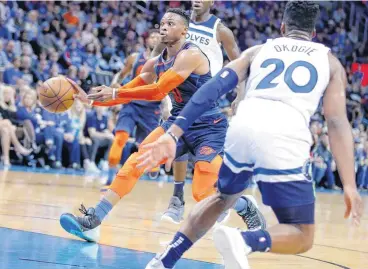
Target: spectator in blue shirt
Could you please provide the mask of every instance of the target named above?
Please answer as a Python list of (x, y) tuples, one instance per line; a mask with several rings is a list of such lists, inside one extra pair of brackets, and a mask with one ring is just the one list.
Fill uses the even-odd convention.
[(88, 114), (86, 128), (87, 128), (89, 137), (91, 138), (93, 142), (92, 144), (91, 161), (95, 163), (98, 150), (102, 148), (104, 149), (104, 163), (106, 163), (108, 153), (113, 140), (114, 136), (108, 127), (108, 117), (106, 113), (106, 109), (103, 107), (96, 107)]
[(20, 57), (16, 57), (13, 59), (12, 66), (4, 70), (3, 79), (4, 83), (11, 85), (16, 85), (17, 80), (23, 76), (23, 72), (21, 70), (20, 72), (21, 61)]

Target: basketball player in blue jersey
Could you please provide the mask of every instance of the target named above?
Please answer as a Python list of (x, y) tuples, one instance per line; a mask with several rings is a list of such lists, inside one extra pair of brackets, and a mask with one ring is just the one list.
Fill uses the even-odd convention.
[[(160, 115), (160, 106), (161, 102), (156, 101), (152, 102), (142, 101), (133, 101), (123, 106), (119, 113), (117, 123), (115, 129), (115, 135), (113, 143), (110, 150), (108, 159), (109, 163), (109, 169), (108, 180), (106, 185), (110, 185), (117, 171), (116, 167), (120, 163), (122, 151), (136, 127), (135, 139), (137, 143), (141, 143), (145, 137), (159, 125)], [(124, 67), (113, 79), (111, 87), (120, 87), (122, 81), (129, 76), (133, 79), (140, 74), (143, 67), (150, 55), (152, 50), (156, 45), (159, 39), (159, 35), (158, 31), (152, 30), (146, 40), (146, 50), (140, 53), (134, 53), (127, 58)]]
[[(223, 68), (223, 54), (221, 46), (224, 48), (227, 55), (230, 60), (234, 60), (240, 56), (240, 51), (237, 45), (232, 31), (223, 24), (220, 19), (211, 13), (211, 8), (215, 1), (208, 1), (196, 0), (192, 2), (192, 9), (191, 18), (188, 31), (186, 35), (187, 40), (197, 45), (210, 61), (211, 75), (214, 76)], [(174, 191), (167, 210), (162, 216), (162, 220), (167, 220), (177, 224), (182, 221), (184, 213), (184, 184), (187, 172), (188, 155), (184, 155), (175, 160), (173, 167), (174, 173)], [(242, 218), (247, 210), (246, 207), (256, 204), (254, 200), (252, 203), (247, 203), (247, 199), (252, 199), (252, 196), (244, 195), (235, 208), (238, 213)], [(244, 91), (244, 82), (237, 87), (238, 94), (236, 99), (233, 104), (234, 113), (238, 102), (243, 97)], [(252, 226), (251, 228), (258, 228)]]
[(147, 265), (146, 269), (166, 269), (173, 268), (182, 255), (211, 228), (220, 214), (232, 206), (247, 186), (252, 175), (258, 183), (264, 203), (271, 207), (277, 218), (279, 223), (269, 228), (243, 232), (237, 229), (221, 226), (215, 228), (213, 237), (216, 247), (223, 256), (226, 269), (249, 269), (247, 255), (253, 252), (269, 252), (283, 254), (298, 254), (308, 251), (313, 245), (315, 227), (314, 222), (315, 198), (312, 180), (308, 172), (310, 149), (312, 142), (309, 126), (310, 119), (322, 98), (324, 114), (326, 119), (331, 147), (344, 188), (344, 200), (346, 204), (345, 218), (352, 216), (353, 223), (359, 224), (363, 211), (362, 200), (357, 190), (355, 177), (353, 136), (346, 112), (346, 74), (344, 68), (336, 57), (323, 45), (311, 41), (315, 34), (315, 25), (319, 12), (318, 4), (308, 1), (291, 1), (286, 4), (281, 31), (283, 37), (269, 40), (265, 44), (253, 47), (242, 53), (241, 57), (229, 64), (196, 92), (164, 135), (151, 145), (146, 145), (141, 149), (147, 151), (138, 158), (138, 167), (149, 168), (167, 159), (167, 167), (174, 160), (177, 142), (182, 135), (186, 135), (188, 128), (221, 96), (229, 91), (249, 74), (245, 98), (240, 103), (237, 113), (232, 120), (226, 136), (224, 160), (219, 174), (218, 187), (219, 192), (196, 205), (190, 215), (163, 254), (157, 256)]
[[(160, 101), (169, 94), (173, 107), (170, 118), (147, 136), (142, 143), (138, 152), (131, 155), (117, 174), (109, 189), (97, 205), (88, 209), (82, 206), (81, 211), (85, 215), (79, 218), (69, 213), (61, 215), (60, 222), (63, 228), (68, 232), (89, 241), (97, 241), (99, 237), (99, 231), (100, 225), (103, 220), (121, 198), (130, 193), (138, 180), (144, 172), (145, 168), (137, 168), (137, 158), (145, 152), (141, 150), (142, 145), (154, 142), (168, 130), (185, 105), (198, 88), (211, 78), (209, 62), (207, 58), (196, 45), (185, 40), (189, 24), (189, 17), (182, 9), (169, 9), (162, 18), (160, 26), (161, 41), (167, 46), (161, 55), (148, 60), (142, 69), (141, 74), (124, 86), (118, 89), (105, 86), (94, 88), (88, 98), (93, 100), (92, 105), (99, 106), (108, 106), (126, 103), (133, 100)], [(190, 128), (186, 135), (178, 143), (178, 156), (191, 152), (195, 157), (195, 168), (193, 180), (193, 195), (198, 202), (202, 200), (216, 192), (215, 185), (222, 160), (221, 155), (227, 127), (227, 120), (220, 110), (216, 101), (210, 106)], [(257, 209), (253, 206), (248, 208), (256, 209), (245, 213), (244, 220), (248, 226), (255, 224), (256, 227), (263, 227), (264, 220)], [(86, 95), (80, 88), (76, 86), (80, 93), (77, 97), (83, 101), (88, 102)]]

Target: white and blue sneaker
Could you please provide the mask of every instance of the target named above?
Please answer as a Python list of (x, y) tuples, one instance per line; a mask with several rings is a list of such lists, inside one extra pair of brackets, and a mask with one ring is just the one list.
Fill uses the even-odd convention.
[(213, 238), (216, 248), (222, 256), (224, 260), (225, 269), (250, 269), (247, 257), (251, 252), (251, 248), (246, 244), (242, 236), (240, 231), (237, 229), (224, 226), (217, 226), (214, 230), (213, 234)]
[(168, 208), (163, 215), (162, 214), (161, 220), (171, 222), (175, 224), (180, 224), (183, 220), (183, 218), (185, 207), (184, 208), (185, 203), (184, 203), (176, 196), (172, 196), (170, 200), (170, 202)]
[(101, 222), (95, 214), (95, 209), (91, 207), (87, 210), (82, 203), (80, 210), (79, 211), (85, 216), (79, 217), (72, 215), (74, 214), (66, 213), (62, 214), (60, 218), (60, 224), (65, 231), (89, 242), (98, 242), (100, 235), (100, 226)]
[(160, 255), (158, 255), (160, 254), (156, 255), (156, 257), (155, 257), (149, 262), (145, 268), (146, 269), (170, 269), (165, 267), (164, 266), (161, 260), (159, 259)]

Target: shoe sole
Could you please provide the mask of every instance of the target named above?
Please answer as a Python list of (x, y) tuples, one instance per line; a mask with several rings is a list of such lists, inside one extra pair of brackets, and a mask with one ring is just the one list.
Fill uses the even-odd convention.
[[(259, 228), (257, 229), (263, 229), (263, 230), (267, 228), (267, 224), (266, 220), (263, 215), (259, 209), (258, 204), (254, 197), (251, 195), (245, 195), (241, 197), (245, 198), (246, 200), (250, 200), (251, 203), (255, 206), (257, 211), (257, 215), (261, 218), (262, 226)], [(258, 230), (256, 229), (251, 229), (254, 230)]]
[(165, 214), (161, 217), (161, 221), (163, 221), (175, 224), (177, 225), (181, 223), (183, 221), (181, 220), (182, 221), (177, 221), (172, 218), (169, 216)]
[(65, 231), (80, 238), (89, 242), (97, 242), (99, 238), (99, 227), (97, 227), (88, 231), (83, 232), (81, 228), (79, 223), (73, 218), (67, 214), (63, 214), (60, 218), (60, 224)]
[(250, 269), (247, 258), (245, 252), (245, 244), (240, 234), (236, 234), (233, 230), (235, 228), (231, 228), (223, 226), (218, 226), (213, 233), (213, 239), (216, 247), (224, 259), (225, 269)]

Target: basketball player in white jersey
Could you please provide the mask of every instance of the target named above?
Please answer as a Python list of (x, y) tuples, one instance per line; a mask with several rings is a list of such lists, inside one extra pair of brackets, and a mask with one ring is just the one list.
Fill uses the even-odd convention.
[[(186, 39), (197, 45), (208, 58), (210, 62), (211, 73), (214, 77), (223, 67), (223, 58), (222, 47), (224, 48), (227, 55), (230, 60), (234, 60), (240, 56), (240, 51), (238, 47), (233, 34), (231, 30), (224, 25), (221, 20), (211, 13), (211, 8), (215, 1), (192, 0), (192, 8), (191, 19)], [(184, 213), (184, 185), (187, 172), (188, 158), (188, 154), (176, 159), (173, 167), (174, 171), (174, 191), (167, 210), (162, 216), (162, 220), (166, 220), (177, 224), (182, 221)], [(243, 196), (236, 205), (236, 211), (240, 212), (240, 216), (244, 219), (244, 215), (247, 204), (247, 200), (253, 198), (250, 196)], [(237, 98), (233, 103), (234, 112), (238, 102), (244, 92), (244, 82), (237, 89), (238, 94)]]
[(323, 108), (328, 130), (331, 147), (344, 188), (344, 199), (346, 204), (345, 219), (351, 214), (355, 224), (359, 224), (363, 209), (362, 201), (356, 186), (354, 166), (354, 148), (351, 128), (346, 113), (346, 73), (338, 59), (324, 45), (311, 42), (315, 32), (315, 25), (319, 12), (318, 4), (307, 1), (291, 1), (286, 4), (281, 30), (283, 37), (268, 41), (266, 44), (251, 48), (242, 53), (241, 57), (229, 64), (196, 92), (178, 117), (174, 125), (157, 142), (146, 146), (147, 152), (140, 160), (140, 165), (149, 168), (164, 158), (168, 159), (167, 167), (171, 164), (175, 151), (176, 141), (210, 104), (246, 78), (248, 69), (250, 70), (245, 97), (241, 102), (228, 130), (225, 145), (225, 158), (219, 174), (218, 193), (197, 204), (164, 253), (152, 260), (146, 269), (161, 269), (172, 268), (183, 254), (187, 250), (212, 227), (219, 215), (230, 207), (246, 188), (251, 176), (256, 178), (265, 204), (271, 207), (280, 223), (269, 228), (243, 232), (237, 229), (221, 226), (215, 229), (214, 234), (215, 245), (223, 256), (226, 269), (250, 269), (247, 257), (252, 252), (269, 252), (283, 254), (296, 254), (305, 252), (312, 248), (314, 236), (314, 221), (315, 199), (312, 179), (307, 172), (310, 146), (312, 142), (309, 126), (309, 122), (318, 105), (320, 98), (323, 98)]

